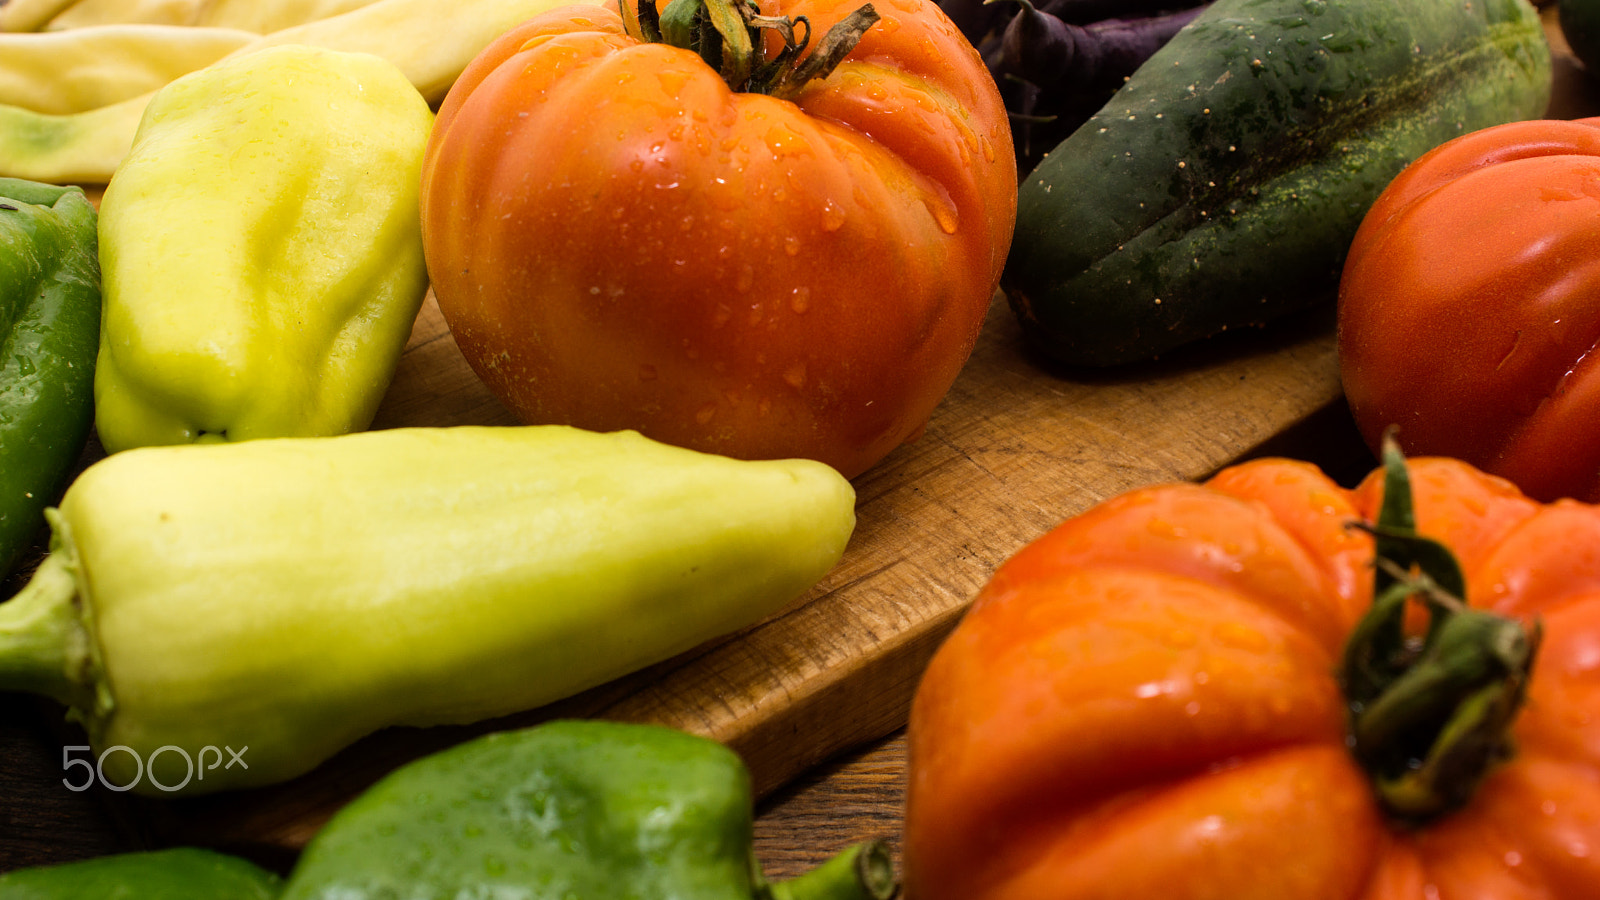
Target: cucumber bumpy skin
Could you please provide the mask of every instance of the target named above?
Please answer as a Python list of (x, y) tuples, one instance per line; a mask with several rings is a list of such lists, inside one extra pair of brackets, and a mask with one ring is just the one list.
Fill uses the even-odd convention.
[(1001, 283), (1028, 342), (1047, 356), (1071, 365), (1110, 366), (1140, 361), (1231, 328), (1260, 324), (1332, 299), (1345, 254), (1363, 215), (1390, 180), (1419, 155), (1450, 138), (1501, 122), (1539, 117), (1549, 104), (1551, 56), (1537, 11), (1525, 0), (1217, 0), (1148, 61), (1093, 118), (1056, 148), (1021, 186), (1016, 235)]

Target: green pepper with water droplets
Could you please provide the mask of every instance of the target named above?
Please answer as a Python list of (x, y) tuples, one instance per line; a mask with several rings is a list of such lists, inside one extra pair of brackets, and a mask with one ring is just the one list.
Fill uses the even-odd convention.
[(81, 189), (0, 178), (0, 374), (0, 574), (12, 570), (44, 526), (42, 509), (58, 497), (88, 440), (93, 418), (92, 387), (100, 319), (100, 276), (97, 255), (97, 213)]
[(764, 877), (752, 851), (752, 801), (749, 775), (739, 756), (715, 741), (659, 726), (564, 719), (526, 729), (488, 735), (418, 761), (390, 774), (340, 811), (310, 842), (285, 886), (283, 900), (378, 900), (382, 898), (514, 897), (535, 900), (889, 900), (899, 889), (891, 862), (881, 842), (858, 844), (794, 880), (771, 882)]

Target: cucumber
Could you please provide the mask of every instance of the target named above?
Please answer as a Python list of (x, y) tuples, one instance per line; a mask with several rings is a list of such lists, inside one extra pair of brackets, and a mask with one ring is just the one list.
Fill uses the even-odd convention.
[(1016, 233), (1001, 283), (1030, 346), (1069, 365), (1108, 366), (1141, 361), (1228, 329), (1260, 324), (1332, 299), (1343, 259), (1363, 215), (1390, 180), (1419, 155), (1451, 138), (1482, 127), (1543, 115), (1551, 92), (1551, 57), (1537, 11), (1525, 0), (1218, 0), (1146, 62), (1098, 113), (1051, 152), (1020, 187)]

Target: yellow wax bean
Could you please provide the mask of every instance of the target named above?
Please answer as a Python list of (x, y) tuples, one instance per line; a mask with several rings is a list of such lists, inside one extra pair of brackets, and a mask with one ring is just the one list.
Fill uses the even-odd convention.
[(156, 25), (105, 25), (65, 32), (0, 33), (0, 104), (20, 107), (42, 113), (65, 115), (103, 107), (154, 91), (178, 77), (211, 64), (260, 37), (244, 30)]

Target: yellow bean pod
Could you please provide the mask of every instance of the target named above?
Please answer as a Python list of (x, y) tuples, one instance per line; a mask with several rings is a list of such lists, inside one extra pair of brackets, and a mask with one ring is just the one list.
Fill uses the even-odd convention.
[(0, 31), (13, 32), (30, 32), (39, 30), (54, 18), (73, 5), (74, 0), (5, 0), (0, 6)]
[(153, 25), (103, 25), (66, 32), (0, 33), (0, 103), (49, 114), (66, 115), (104, 107), (154, 91), (180, 76), (212, 64), (260, 37), (239, 29)]
[(47, 23), (46, 30), (62, 30), (117, 23), (162, 24), (195, 27), (225, 27), (266, 34), (305, 23), (335, 16), (371, 4), (376, 0), (276, 0), (266, 3), (256, 0), (79, 0)]
[[(575, 0), (472, 0), (444, 7), (436, 0), (378, 0), (351, 12), (268, 34), (236, 50), (228, 58), (284, 44), (303, 44), (347, 52), (364, 52), (383, 57), (400, 69), (429, 103), (436, 106), (465, 67), (491, 40), (530, 17)], [(108, 107), (67, 115), (49, 115), (13, 105), (0, 105), (0, 177), (16, 177), (52, 183), (105, 184), (131, 146), (135, 130), (153, 91)], [(576, 0), (597, 5), (600, 0)]]

